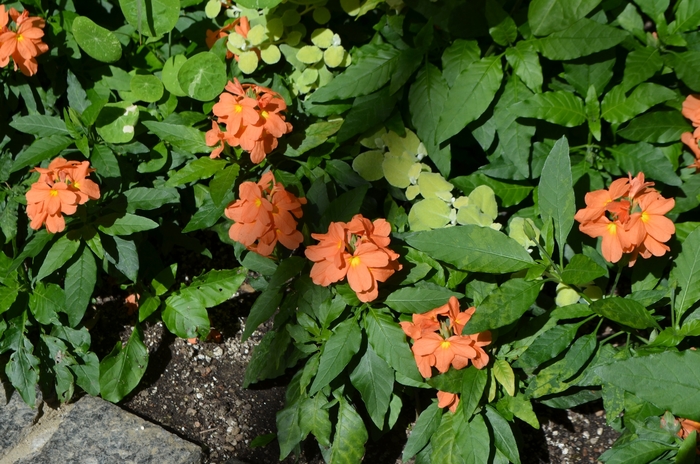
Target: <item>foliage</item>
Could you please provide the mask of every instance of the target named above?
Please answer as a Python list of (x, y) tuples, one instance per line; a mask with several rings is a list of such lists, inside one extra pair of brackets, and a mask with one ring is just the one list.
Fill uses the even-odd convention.
[[(45, 396), (68, 402), (78, 388), (116, 403), (137, 386), (149, 364), (141, 323), (161, 320), (177, 337), (206, 339), (211, 327), (207, 310), (235, 296), (246, 277), (259, 293), (246, 322), (244, 339), (270, 318), (274, 323), (255, 350), (243, 384), (290, 374), (285, 407), (276, 415), (281, 458), (299, 451), (304, 440), (313, 435), (327, 463), (360, 463), (368, 438), (376, 439), (416, 415), (403, 455), (420, 463), (519, 462), (518, 427), (540, 427), (532, 404), (564, 409), (602, 398), (608, 422), (622, 437), (599, 458), (605, 463), (694, 462), (700, 414), (697, 403), (699, 356), (700, 181), (700, 98), (700, 17), (697, 1), (451, 0), (288, 0), (106, 0), (99, 2), (31, 0), (0, 5), (0, 366), (27, 404), (34, 405), (37, 383)], [(91, 349), (91, 322), (100, 313), (99, 296), (123, 293), (138, 313), (128, 339), (101, 360)], [(234, 250), (238, 263), (185, 276), (179, 261), (183, 250), (212, 256), (199, 239), (212, 236)]]

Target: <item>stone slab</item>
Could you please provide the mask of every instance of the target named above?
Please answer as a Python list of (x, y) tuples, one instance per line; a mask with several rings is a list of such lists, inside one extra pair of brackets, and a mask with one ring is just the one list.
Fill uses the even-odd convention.
[(202, 451), (200, 447), (181, 438), (124, 410), (113, 404), (98, 398), (84, 397), (74, 404), (65, 406), (44, 417), (32, 429), (31, 433), (18, 443), (10, 454), (0, 459), (0, 464), (150, 464), (199, 464), (202, 460)]
[(37, 408), (33, 409), (26, 405), (17, 392), (13, 392), (8, 403), (2, 407), (0, 402), (0, 456), (7, 454), (28, 432), (37, 416), (38, 412)]

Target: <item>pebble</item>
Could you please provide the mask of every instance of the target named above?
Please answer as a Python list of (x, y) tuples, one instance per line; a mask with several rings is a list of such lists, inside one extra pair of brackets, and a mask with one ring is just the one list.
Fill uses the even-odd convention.
[(218, 358), (222, 356), (223, 354), (223, 349), (220, 347), (215, 347), (212, 351), (212, 355), (216, 358)]
[(603, 428), (601, 427), (596, 430), (597, 435), (599, 435), (599, 436), (603, 434)]

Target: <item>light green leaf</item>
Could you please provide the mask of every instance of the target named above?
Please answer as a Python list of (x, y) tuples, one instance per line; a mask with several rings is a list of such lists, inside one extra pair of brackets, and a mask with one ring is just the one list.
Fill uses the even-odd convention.
[(575, 204), (568, 143), (567, 138), (563, 137), (555, 143), (545, 162), (540, 179), (539, 190), (539, 206), (542, 219), (546, 222), (553, 219), (556, 240), (559, 246), (560, 256), (563, 256), (564, 245), (574, 222)]
[(153, 75), (143, 75), (137, 74), (131, 79), (130, 86), (131, 92), (136, 99), (146, 102), (158, 102), (162, 97), (164, 92), (164, 88), (163, 84), (159, 78)]
[(504, 388), (510, 396), (515, 396), (515, 375), (512, 368), (509, 363), (505, 360), (499, 359), (494, 362), (493, 368), (493, 372), (496, 379)]
[(328, 84), (315, 92), (309, 100), (313, 102), (325, 102), (333, 100), (368, 95), (379, 89), (390, 80), (398, 62), (399, 51), (392, 46), (387, 44), (378, 45), (370, 44), (360, 48), (362, 53), (357, 61), (336, 77)]
[(178, 97), (182, 97), (187, 96), (187, 92), (183, 91), (179, 83), (178, 76), (179, 71), (182, 66), (188, 59), (182, 54), (177, 54), (179, 55), (172, 56), (166, 61), (163, 67), (161, 77), (165, 89), (172, 94)]
[(361, 417), (347, 400), (342, 396), (339, 401), (340, 405), (336, 426), (336, 430), (331, 450), (329, 462), (343, 464), (360, 464), (365, 450), (364, 445), (369, 437)]
[(185, 167), (171, 175), (166, 184), (168, 187), (173, 187), (185, 184), (197, 180), (211, 177), (225, 167), (227, 163), (225, 160), (219, 160), (203, 157), (189, 163)]
[(633, 328), (642, 329), (653, 327), (658, 327), (658, 323), (642, 304), (634, 300), (617, 297), (596, 300), (590, 307), (596, 313), (602, 316), (619, 323)]
[(484, 393), (488, 379), (488, 374), (486, 370), (482, 369), (477, 369), (473, 364), (467, 368), (463, 370), (462, 383), (460, 390), (460, 399), (462, 404), (462, 408), (465, 418), (471, 418), (478, 407)]
[(64, 285), (65, 291), (65, 310), (68, 315), (69, 323), (71, 327), (76, 327), (83, 317), (90, 301), (97, 279), (97, 267), (93, 254), (87, 246), (84, 246), (82, 252), (76, 261), (67, 268)]
[(542, 119), (552, 123), (561, 125), (567, 127), (574, 127), (583, 124), (586, 120), (586, 114), (584, 108), (583, 100), (569, 92), (561, 91), (554, 91), (537, 94), (510, 107), (509, 110), (517, 116), (524, 117)]
[(608, 450), (600, 456), (599, 460), (608, 464), (632, 464), (653, 462), (655, 458), (671, 448), (669, 445), (651, 441), (637, 439), (630, 442), (617, 446)]
[(309, 396), (314, 394), (327, 385), (341, 373), (347, 366), (354, 355), (359, 351), (362, 335), (358, 325), (354, 320), (350, 319), (343, 322), (337, 326), (328, 340), (323, 347), (317, 375), (309, 390)]
[(462, 298), (464, 295), (436, 285), (428, 285), (419, 287), (405, 287), (395, 291), (388, 296), (384, 303), (391, 308), (399, 312), (412, 314), (417, 313), (423, 313), (443, 305), (447, 303), (450, 297)]
[(533, 34), (537, 36), (544, 36), (560, 30), (564, 29), (579, 19), (583, 18), (597, 6), (601, 0), (574, 0), (563, 2), (555, 0), (534, 0), (530, 5), (528, 9), (528, 22)]
[(101, 361), (99, 369), (100, 393), (103, 399), (114, 403), (118, 402), (136, 387), (144, 374), (148, 363), (148, 350), (143, 341), (143, 332), (140, 326), (136, 325), (125, 347), (118, 341), (115, 349)]
[(77, 16), (72, 23), (72, 32), (75, 40), (82, 50), (86, 52), (91, 57), (101, 62), (110, 63), (118, 61), (121, 58), (122, 52), (121, 44), (115, 35), (110, 31), (94, 23), (91, 19), (84, 16)]
[[(178, 124), (172, 124), (163, 122), (151, 121), (143, 121), (143, 124), (152, 132), (164, 141), (168, 142), (184, 151), (192, 153), (210, 153), (213, 148), (206, 145), (205, 138), (205, 133), (194, 128)], [(210, 160), (217, 161), (221, 164), (225, 164), (225, 160)]]
[(70, 135), (63, 120), (58, 117), (41, 115), (29, 115), (16, 118), (8, 124), (20, 132), (31, 134), (41, 138), (56, 135)]
[(307, 398), (302, 402), (300, 408), (299, 423), (303, 436), (311, 432), (316, 438), (320, 445), (327, 447), (331, 446), (330, 438), (331, 434), (332, 426), (326, 406), (329, 402), (322, 393), (319, 393), (312, 398)]
[[(551, 34), (537, 41), (536, 45), (544, 56), (553, 60), (570, 60), (589, 55), (593, 53), (611, 48), (623, 41), (629, 35), (625, 31), (599, 23), (590, 19), (583, 18), (563, 30)], [(557, 0), (547, 0), (554, 3)]]
[(185, 339), (198, 337), (204, 339), (210, 331), (210, 323), (206, 309), (202, 301), (197, 295), (192, 292), (184, 292), (181, 294), (172, 294), (165, 302), (165, 308), (162, 314), (162, 320), (170, 331), (176, 335)]
[(497, 449), (504, 454), (509, 461), (514, 464), (520, 464), (520, 459), (518, 446), (510, 426), (506, 420), (502, 417), (494, 407), (487, 405), (485, 411), (487, 421), (489, 427), (493, 433), (494, 444)]
[(140, 216), (128, 213), (126, 213), (122, 216), (116, 218), (113, 223), (111, 218), (103, 218), (107, 225), (99, 225), (97, 229), (109, 235), (129, 235), (134, 233), (153, 229), (158, 227), (158, 223), (150, 219)]
[(148, 36), (157, 37), (162, 36), (172, 30), (175, 26), (179, 18), (180, 8), (180, 0), (119, 0), (119, 4), (123, 14), (127, 21), (141, 34)]
[(488, 295), (478, 307), (476, 311), (462, 331), (463, 334), (473, 334), (507, 325), (519, 319), (530, 307), (536, 299), (543, 284), (539, 281), (528, 281), (518, 278), (507, 281), (496, 290)]
[(436, 141), (441, 142), (446, 140), (460, 132), (467, 124), (479, 118), (491, 103), (501, 85), (503, 75), (501, 58), (497, 56), (492, 56), (473, 63), (457, 77), (454, 84), (448, 93), (436, 132)]
[(180, 88), (192, 98), (202, 101), (209, 101), (215, 99), (223, 90), (227, 82), (226, 65), (214, 53), (208, 52), (202, 52), (186, 60), (180, 68), (178, 72), (178, 81)]
[(683, 132), (692, 131), (691, 126), (679, 111), (656, 111), (654, 112), (645, 114), (635, 118), (623, 129), (618, 131), (619, 135), (629, 140), (636, 141), (641, 141), (653, 143), (665, 143), (678, 141)]
[(220, 304), (230, 299), (234, 296), (245, 279), (247, 275), (247, 269), (238, 266), (238, 268), (223, 270), (212, 270), (201, 276), (196, 277), (189, 286), (180, 290), (181, 295), (189, 295), (200, 300), (206, 308), (211, 308)]
[(80, 246), (80, 240), (70, 240), (67, 235), (63, 235), (53, 244), (43, 261), (41, 266), (35, 278), (35, 281), (41, 281), (44, 277), (48, 276), (63, 266), (77, 251)]
[(450, 46), (445, 49), (442, 56), (442, 62), (443, 76), (449, 87), (453, 86), (458, 76), (474, 62), (479, 60), (481, 56), (481, 51), (476, 41), (472, 40), (469, 41), (461, 39), (456, 39)]
[(139, 118), (139, 110), (137, 106), (128, 102), (118, 102), (116, 103), (107, 103), (101, 110), (95, 122), (95, 127), (98, 133), (106, 142), (117, 144), (130, 142), (134, 138), (135, 127)]
[(385, 417), (388, 410), (394, 383), (394, 372), (388, 364), (374, 352), (369, 344), (366, 351), (355, 368), (350, 374), (350, 380), (352, 384), (360, 393), (370, 417), (374, 423), (380, 430), (384, 428)]
[(439, 229), (444, 227), (449, 223), (451, 219), (450, 215), (451, 211), (449, 204), (442, 200), (433, 198), (422, 200), (414, 204), (409, 213), (408, 218), (411, 230), (414, 231), (421, 231), (433, 229)]
[(12, 384), (17, 390), (26, 404), (33, 408), (35, 404), (36, 396), (36, 388), (39, 377), (39, 359), (33, 355), (33, 346), (29, 339), (20, 331), (16, 350), (11, 355), (5, 367), (5, 373)]
[(464, 459), (464, 464), (481, 464), (489, 461), (489, 456), (491, 448), (490, 437), (489, 432), (484, 420), (483, 415), (477, 415), (470, 421), (462, 424), (455, 439), (461, 449), (461, 453)]
[(596, 368), (597, 373), (605, 383), (611, 383), (662, 409), (671, 411), (674, 415), (696, 421), (700, 420), (700, 404), (696, 400), (697, 387), (700, 381), (700, 353), (690, 350), (680, 352), (666, 352), (622, 360)]
[(10, 172), (13, 173), (29, 166), (35, 166), (47, 159), (53, 158), (70, 145), (73, 144), (73, 140), (62, 135), (51, 135), (53, 136), (37, 138), (28, 148), (21, 151), (13, 163)]
[(465, 464), (465, 460), (461, 455), (461, 444), (455, 439), (456, 432), (463, 424), (464, 420), (462, 415), (449, 413), (443, 415), (439, 426), (436, 432), (432, 435), (431, 443), (433, 451), (430, 462), (444, 464)]
[(157, 209), (165, 204), (180, 203), (180, 198), (177, 189), (169, 187), (150, 188), (144, 187), (135, 187), (123, 193), (127, 200), (127, 212), (132, 213), (138, 210), (150, 210)]
[(505, 55), (508, 62), (513, 68), (514, 72), (523, 82), (529, 88), (536, 93), (540, 93), (542, 90), (543, 76), (539, 58), (531, 42), (520, 41), (513, 47), (506, 49)]

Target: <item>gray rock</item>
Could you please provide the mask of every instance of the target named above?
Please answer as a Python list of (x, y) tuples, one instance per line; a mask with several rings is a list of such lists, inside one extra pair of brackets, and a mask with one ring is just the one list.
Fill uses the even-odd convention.
[(61, 464), (65, 463), (86, 464), (145, 464), (149, 463), (166, 464), (199, 464), (202, 459), (202, 452), (199, 447), (176, 436), (161, 428), (123, 410), (117, 406), (98, 398), (85, 397), (73, 405), (67, 405), (51, 414), (47, 414), (10, 454), (0, 460), (0, 464)]
[(38, 408), (33, 409), (26, 405), (18, 393), (14, 392), (10, 398), (9, 402), (5, 406), (0, 405), (0, 456), (4, 455), (17, 444), (28, 431), (32, 425), (38, 413)]

